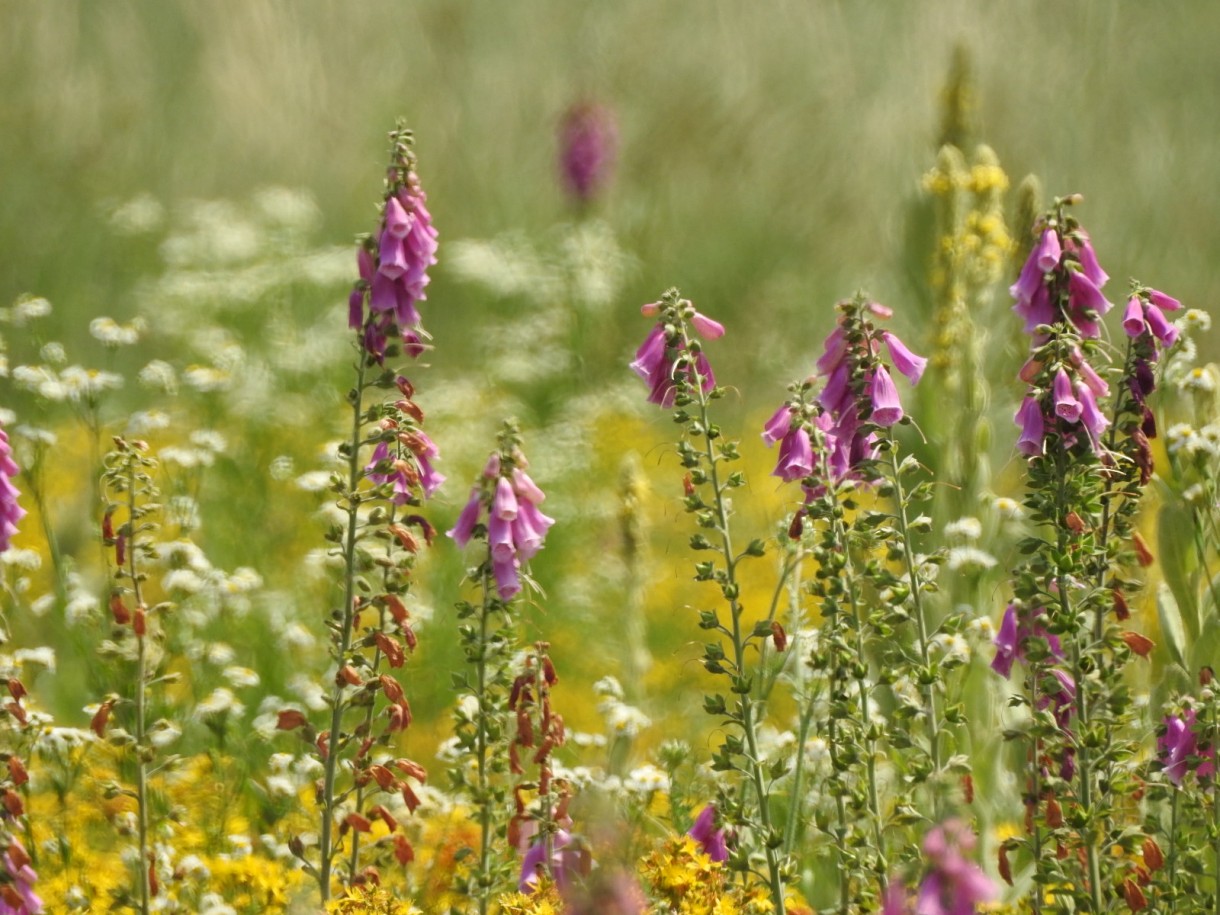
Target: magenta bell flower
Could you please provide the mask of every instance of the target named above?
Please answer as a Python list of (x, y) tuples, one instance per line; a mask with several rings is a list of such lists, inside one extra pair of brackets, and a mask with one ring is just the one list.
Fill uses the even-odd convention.
[(1181, 302), (1175, 298), (1168, 295), (1156, 289), (1148, 291), (1148, 298), (1151, 303), (1164, 311), (1176, 311), (1182, 308)]
[(26, 514), (18, 502), (19, 492), (12, 482), (21, 470), (13, 460), (8, 437), (4, 430), (0, 427), (0, 554), (9, 549), (12, 537), (17, 533), (17, 524)]
[[(573, 878), (587, 874), (589, 868), (588, 855), (575, 845), (570, 834), (562, 829), (556, 832), (552, 839), (552, 855), (550, 863), (550, 870), (556, 884), (562, 890), (570, 884)], [(522, 859), (522, 867), (517, 890), (522, 893), (531, 893), (537, 888), (540, 878), (540, 873), (546, 861), (546, 850), (544, 842), (540, 841), (531, 846)]]
[[(1039, 623), (1027, 623), (1020, 620), (1018, 610), (1015, 604), (1010, 603), (1006, 609), (994, 642), (996, 654), (991, 666), (996, 673), (1006, 678), (1010, 677), (1013, 664), (1016, 660), (1025, 661), (1024, 642), (1031, 637), (1045, 638), (1052, 656), (1062, 659), (1063, 655), (1060, 640)], [(1044, 612), (1039, 607), (1030, 614), (1035, 619)]]
[(1088, 235), (1082, 231), (1077, 231), (1079, 240), (1069, 238), (1069, 250), (1075, 253), (1085, 275), (1099, 288), (1103, 287), (1108, 281), (1109, 275), (1101, 268)]
[(894, 368), (906, 377), (912, 386), (918, 384), (927, 364), (927, 358), (914, 355), (898, 337), (889, 331), (883, 331), (882, 337), (890, 354)]
[(1054, 408), (1056, 415), (1070, 423), (1074, 423), (1079, 420), (1082, 408), (1080, 402), (1076, 399), (1071, 381), (1064, 369), (1060, 368), (1055, 377), (1052, 390), (1054, 401)]
[(884, 365), (878, 365), (875, 369), (869, 384), (869, 392), (872, 404), (871, 422), (881, 426), (891, 426), (901, 420), (904, 414), (897, 390), (889, 374)]
[(545, 498), (545, 494), (521, 467), (514, 468), (510, 476), (504, 475), (499, 455), (493, 452), (480, 476), (481, 482), (472, 488), (467, 502), (453, 527), (447, 533), (460, 548), (466, 546), (472, 537), (486, 506), (487, 539), (493, 575), (501, 600), (510, 600), (521, 591), (520, 571), (522, 562), (530, 561), (543, 547), (546, 535), (555, 520), (542, 513), (538, 506)]
[(1179, 335), (1179, 329), (1167, 320), (1161, 309), (1156, 304), (1148, 304), (1143, 312), (1149, 329), (1156, 338), (1166, 347), (1171, 346), (1175, 343)]
[(609, 178), (617, 151), (617, 129), (612, 112), (603, 106), (585, 103), (573, 106), (564, 117), (559, 131), (559, 166), (564, 185), (577, 201), (584, 203), (593, 198)]
[(1091, 389), (1082, 382), (1076, 382), (1076, 395), (1081, 407), (1081, 422), (1086, 428), (1096, 451), (1100, 446), (1100, 436), (1111, 423), (1098, 407)]
[(766, 446), (770, 447), (783, 438), (789, 431), (792, 415), (791, 409), (785, 404), (777, 410), (764, 426), (762, 437)]
[(700, 813), (688, 833), (699, 845), (702, 850), (712, 861), (721, 863), (727, 860), (728, 853), (724, 830), (715, 828), (716, 816), (716, 806), (709, 803)]
[(1122, 323), (1126, 335), (1131, 338), (1135, 338), (1139, 336), (1145, 331), (1146, 327), (1143, 302), (1136, 296), (1132, 296), (1126, 306)]
[(1212, 747), (1200, 755), (1197, 735), (1194, 729), (1198, 716), (1194, 709), (1186, 709), (1182, 716), (1170, 716), (1165, 719), (1166, 733), (1158, 739), (1158, 752), (1167, 777), (1174, 786), (1180, 786), (1187, 773), (1190, 759), (1194, 757), (1201, 759), (1195, 771), (1200, 778), (1209, 778), (1215, 775), (1215, 751)]
[[(651, 388), (648, 401), (666, 408), (673, 406), (677, 390), (675, 376), (678, 371), (677, 354), (685, 346), (680, 340), (671, 346), (663, 324), (657, 323), (636, 352), (636, 358), (629, 366)], [(688, 364), (681, 369), (693, 383), (695, 371), (702, 380), (701, 388), (706, 394), (716, 386), (714, 374), (704, 352), (698, 352), (693, 371)], [(706, 339), (717, 339), (725, 333), (723, 325), (695, 311), (691, 323), (696, 332)], [(640, 310), (647, 316), (655, 316), (660, 310), (659, 303), (649, 303)]]
[(783, 437), (777, 463), (772, 475), (777, 476), (786, 482), (791, 482), (813, 474), (813, 454), (811, 441), (808, 432), (801, 425), (788, 431)]
[(1015, 422), (1021, 426), (1021, 433), (1017, 445), (1018, 450), (1030, 456), (1040, 455), (1044, 452), (1045, 434), (1044, 421), (1041, 406), (1037, 399), (1026, 396), (1014, 418)]

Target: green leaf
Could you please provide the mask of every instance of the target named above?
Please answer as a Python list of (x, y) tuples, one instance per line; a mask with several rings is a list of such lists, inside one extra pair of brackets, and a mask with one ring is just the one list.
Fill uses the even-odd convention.
[(1163, 582), (1158, 584), (1157, 597), (1157, 610), (1164, 641), (1175, 661), (1181, 665), (1186, 666), (1185, 650), (1186, 638), (1181, 613), (1173, 592), (1168, 585)]
[(1157, 528), (1158, 541), (1157, 554), (1163, 578), (1168, 585), (1183, 615), (1184, 622), (1189, 626), (1193, 635), (1198, 633), (1199, 610), (1196, 591), (1192, 581), (1197, 560), (1193, 536), (1195, 521), (1190, 510), (1179, 503), (1176, 495), (1162, 483), (1159, 489), (1164, 504), (1159, 513)]

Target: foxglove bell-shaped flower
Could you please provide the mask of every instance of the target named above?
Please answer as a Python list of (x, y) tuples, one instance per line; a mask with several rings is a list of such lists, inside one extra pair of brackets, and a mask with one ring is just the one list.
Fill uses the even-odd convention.
[(541, 512), (538, 506), (545, 498), (545, 494), (521, 467), (523, 459), (518, 452), (513, 455), (517, 466), (510, 465), (497, 453), (492, 453), (455, 524), (447, 533), (459, 546), (467, 546), (486, 511), (485, 520), (490, 561), (499, 596), (504, 601), (510, 600), (521, 591), (520, 571), (522, 563), (530, 560), (543, 548), (546, 534), (555, 521)]
[(561, 124), (559, 138), (559, 165), (565, 188), (581, 203), (589, 202), (609, 179), (617, 150), (617, 128), (611, 111), (603, 106), (589, 103), (581, 103), (570, 108)]
[(1109, 425), (1110, 421), (1099, 409), (1092, 392), (1088, 386), (1082, 382), (1076, 382), (1076, 395), (1081, 407), (1080, 420), (1088, 432), (1095, 450), (1100, 449), (1100, 436)]
[(894, 368), (904, 375), (913, 386), (918, 384), (927, 364), (927, 358), (914, 355), (898, 337), (889, 331), (883, 331), (882, 337), (889, 351)]
[(1172, 323), (1168, 321), (1160, 308), (1153, 303), (1146, 306), (1144, 314), (1147, 325), (1152, 334), (1166, 347), (1171, 346), (1175, 343), (1179, 335), (1179, 329)]
[(19, 493), (12, 481), (20, 473), (19, 468), (13, 459), (8, 437), (4, 430), (0, 427), (0, 554), (10, 548), (12, 538), (17, 532), (17, 524), (26, 514), (18, 502)]
[(813, 473), (813, 452), (809, 433), (802, 427), (798, 425), (783, 437), (776, 467), (772, 474), (787, 482), (801, 479)]
[(1076, 399), (1071, 381), (1065, 370), (1060, 367), (1055, 377), (1052, 390), (1056, 415), (1070, 423), (1074, 423), (1079, 420), (1082, 408), (1080, 402)]
[(1144, 316), (1144, 304), (1137, 296), (1132, 296), (1126, 306), (1122, 323), (1126, 335), (1131, 338), (1136, 338), (1146, 331), (1146, 324)]
[(783, 438), (789, 431), (793, 413), (786, 403), (777, 410), (764, 426), (762, 437), (766, 446), (770, 447)]
[(1109, 275), (1101, 268), (1088, 235), (1082, 231), (1078, 230), (1075, 238), (1069, 239), (1069, 248), (1076, 256), (1084, 273), (1097, 288), (1103, 287), (1109, 281)]
[(721, 863), (727, 860), (728, 853), (724, 829), (716, 829), (716, 805), (709, 804), (700, 812), (688, 834), (692, 838), (697, 842), (702, 850), (712, 861)]
[(1159, 308), (1163, 311), (1176, 311), (1182, 308), (1181, 302), (1175, 298), (1158, 290), (1152, 289), (1148, 291), (1148, 298), (1151, 303)]
[[(570, 834), (566, 830), (559, 829), (552, 838), (552, 855), (549, 869), (557, 886), (563, 889), (570, 885), (573, 879), (587, 874), (589, 867), (588, 855), (575, 845)], [(532, 846), (523, 857), (518, 889), (522, 893), (530, 893), (537, 887), (540, 877), (540, 872), (546, 863), (546, 844), (540, 840)]]
[[(666, 329), (666, 324), (663, 319), (652, 330), (637, 350), (635, 359), (629, 366), (645, 383), (650, 384), (649, 402), (667, 408), (673, 406), (677, 391), (677, 379), (680, 374), (693, 384), (698, 376), (701, 390), (706, 394), (715, 388), (715, 376), (705, 354), (701, 350), (693, 357), (693, 368), (689, 358), (680, 359), (686, 346), (681, 336), (671, 340)], [(707, 340), (716, 339), (723, 335), (724, 329), (721, 324), (690, 308), (690, 304), (686, 302), (683, 320), (688, 319), (696, 332)], [(640, 310), (647, 316), (660, 314), (662, 303), (649, 303)]]
[(1186, 709), (1181, 716), (1170, 716), (1165, 719), (1165, 732), (1158, 740), (1158, 752), (1167, 777), (1174, 786), (1180, 786), (1188, 771), (1189, 762), (1192, 757), (1201, 759), (1195, 771), (1200, 778), (1209, 778), (1215, 775), (1215, 749), (1210, 747), (1205, 753), (1200, 754), (1195, 727), (1198, 715), (1194, 709)]
[(869, 384), (869, 392), (872, 405), (871, 421), (877, 425), (889, 427), (901, 420), (904, 414), (897, 390), (888, 372), (883, 365), (878, 365), (874, 371)]

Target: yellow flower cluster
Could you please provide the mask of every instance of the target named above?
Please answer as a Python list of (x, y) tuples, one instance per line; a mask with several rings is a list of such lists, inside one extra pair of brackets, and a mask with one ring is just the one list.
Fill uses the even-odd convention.
[(763, 886), (745, 888), (729, 882), (726, 869), (703, 853), (694, 839), (688, 836), (672, 837), (662, 848), (644, 858), (638, 870), (657, 902), (649, 911), (651, 915), (762, 915), (775, 910)]
[(420, 910), (409, 904), (398, 900), (389, 892), (376, 886), (357, 886), (348, 888), (342, 897), (329, 903), (326, 910), (329, 915), (419, 915)]

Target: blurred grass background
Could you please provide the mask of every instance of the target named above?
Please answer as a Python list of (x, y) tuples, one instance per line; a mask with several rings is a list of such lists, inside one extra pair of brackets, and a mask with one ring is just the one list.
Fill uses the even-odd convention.
[[(616, 111), (621, 139), (616, 179), (594, 209), (636, 259), (613, 318), (582, 329), (586, 341), (563, 386), (528, 389), (539, 424), (563, 418), (562, 405), (624, 376), (623, 364), (647, 328), (635, 309), (673, 283), (730, 329), (713, 358), (722, 381), (742, 386), (741, 417), (779, 401), (784, 380), (805, 374), (833, 319), (832, 302), (862, 287), (897, 308), (896, 326), (916, 349), (931, 335), (902, 314), (909, 287), (906, 219), (936, 152), (940, 96), (954, 47), (967, 47), (975, 60), (980, 137), (993, 145), (1012, 180), (1036, 171), (1050, 194), (1084, 193), (1083, 221), (1118, 284), (1128, 271), (1198, 307), (1209, 307), (1220, 246), (1218, 143), (1220, 5), (1200, 2), (1137, 5), (1102, 2), (757, 3), (387, 2), (188, 2), (181, 0), (34, 3), (0, 0), (0, 247), (0, 304), (29, 291), (54, 301), (53, 333), (65, 342), (82, 341), (94, 314), (130, 319), (139, 280), (163, 271), (159, 234), (114, 234), (105, 221), (116, 205), (148, 193), (173, 217), (190, 200), (246, 200), (269, 184), (304, 189), (318, 201), (320, 242), (340, 246), (372, 227), (388, 131), (399, 114), (416, 130), (420, 170), (442, 243), (424, 318), (437, 343), (423, 392), (463, 380), (441, 417), (459, 425), (478, 413), (489, 449), (500, 380), (481, 363), (491, 341), (480, 330), (527, 307), (457, 280), (445, 265), (448, 243), (515, 232), (541, 239), (573, 214), (554, 175), (556, 122), (573, 101), (591, 97)], [(301, 497), (232, 465), (215, 474), (203, 501), (221, 520), (209, 530), (208, 554), (229, 565), (255, 561), (272, 586), (292, 579), (295, 567), (274, 568), (289, 546), (320, 542), (299, 523)], [(561, 521), (598, 511), (599, 524), (556, 544), (539, 562), (589, 572), (617, 548), (613, 498), (621, 442), (637, 445), (653, 469), (670, 426), (660, 417), (648, 428), (626, 420), (598, 429), (600, 448), (556, 499)], [(559, 580), (546, 628), (586, 677), (614, 667), (612, 651), (588, 651), (588, 625), (605, 621), (626, 597), (593, 574), (574, 592), (570, 576), (542, 570), (544, 584)], [(652, 634), (658, 653), (678, 652), (695, 633), (671, 572), (688, 561), (680, 547), (663, 546), (647, 606), (661, 611)], [(288, 304), (301, 326), (343, 328), (343, 290), (294, 296)], [(452, 603), (462, 563), (447, 547), (433, 562), (438, 613)], [(674, 462), (668, 461), (653, 520), (681, 525)], [(780, 496), (764, 478), (746, 521), (762, 531)], [(448, 512), (457, 509), (474, 465), (449, 462)], [(418, 681), (425, 710), (446, 704), (449, 682), (440, 675)], [(304, 367), (334, 380), (337, 426), (346, 359)], [(426, 640), (438, 672), (456, 661), (450, 639)], [(246, 442), (262, 470), (278, 452), (276, 442)], [(752, 467), (768, 470), (752, 432), (745, 431)], [(532, 453), (552, 445), (526, 422)], [(458, 400), (471, 390), (484, 392), (465, 415)], [(310, 429), (315, 446), (334, 432)], [(250, 541), (254, 513), (264, 540)], [(430, 427), (446, 449), (446, 426)]]

